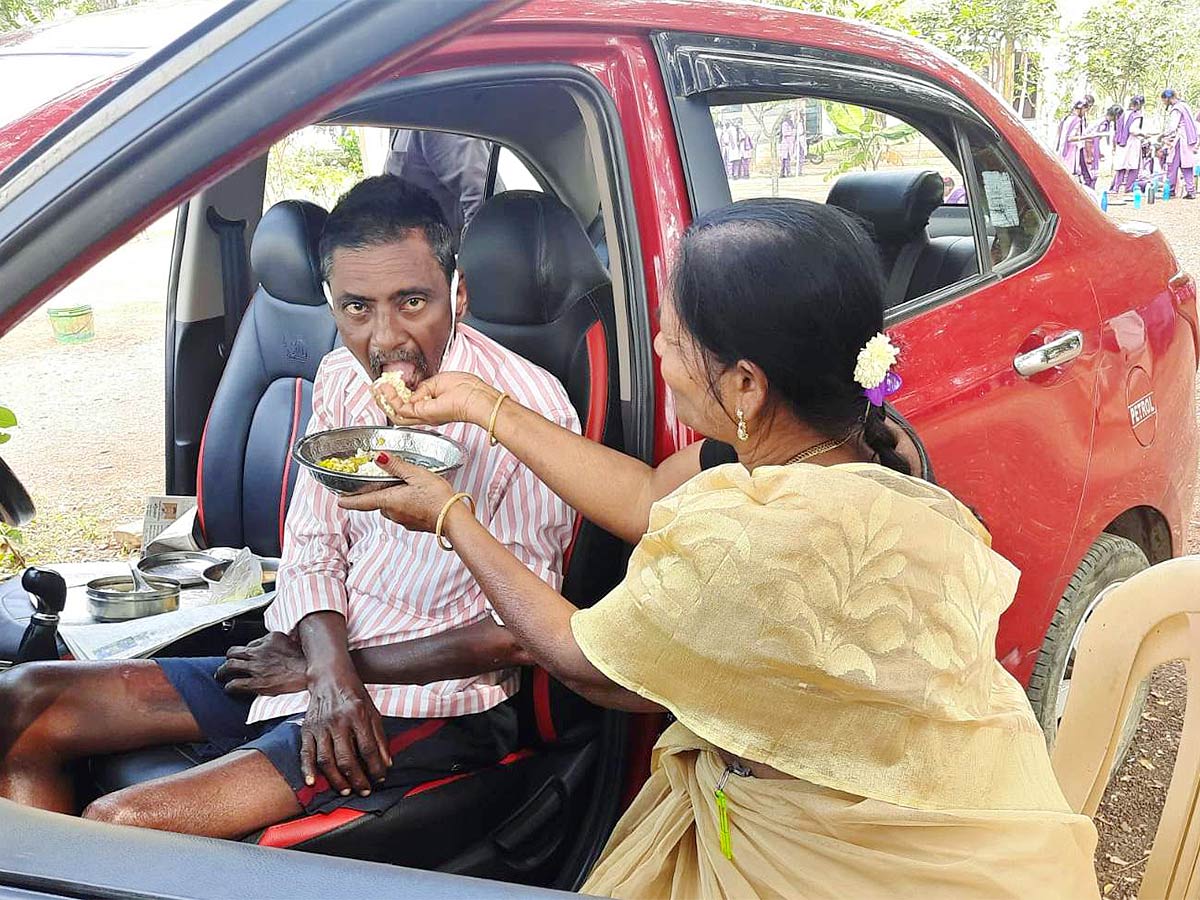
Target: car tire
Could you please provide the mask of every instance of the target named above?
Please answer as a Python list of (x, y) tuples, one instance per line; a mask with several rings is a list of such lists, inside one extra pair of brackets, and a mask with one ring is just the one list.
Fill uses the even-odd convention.
[[(1101, 534), (1092, 545), (1074, 573), (1051, 621), (1027, 688), (1027, 694), (1046, 738), (1047, 746), (1052, 750), (1057, 735), (1058, 725), (1069, 688), (1074, 652), (1086, 621), (1104, 589), (1149, 567), (1149, 563), (1143, 550), (1131, 540), (1111, 534)], [(1147, 693), (1149, 683), (1143, 682), (1122, 730), (1115, 768), (1119, 766), (1132, 740)]]

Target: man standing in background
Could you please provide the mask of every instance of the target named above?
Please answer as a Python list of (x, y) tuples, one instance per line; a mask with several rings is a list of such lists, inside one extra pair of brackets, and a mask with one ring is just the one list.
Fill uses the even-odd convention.
[(392, 133), (391, 145), (384, 171), (431, 194), (438, 204), (457, 241), (463, 229), (485, 199), (487, 175), (492, 144), (482, 139), (447, 132), (398, 129)]

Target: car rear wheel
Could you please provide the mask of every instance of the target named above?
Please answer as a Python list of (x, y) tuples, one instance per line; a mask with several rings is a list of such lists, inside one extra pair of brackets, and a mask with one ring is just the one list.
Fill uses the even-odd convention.
[[(1147, 568), (1149, 563), (1142, 549), (1129, 539), (1103, 533), (1096, 540), (1076, 570), (1056, 610), (1046, 635), (1026, 691), (1046, 738), (1048, 747), (1053, 748), (1059, 724), (1069, 695), (1075, 654), (1085, 626), (1104, 589)], [(1119, 766), (1132, 739), (1149, 686), (1144, 681), (1123, 727), (1116, 762)]]

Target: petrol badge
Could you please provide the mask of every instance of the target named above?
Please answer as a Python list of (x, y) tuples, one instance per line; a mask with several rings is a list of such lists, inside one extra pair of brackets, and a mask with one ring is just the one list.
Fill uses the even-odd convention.
[(1145, 447), (1149, 447), (1154, 441), (1157, 425), (1157, 412), (1151, 380), (1145, 370), (1136, 366), (1130, 373), (1127, 383), (1127, 406), (1130, 426), (1138, 442)]

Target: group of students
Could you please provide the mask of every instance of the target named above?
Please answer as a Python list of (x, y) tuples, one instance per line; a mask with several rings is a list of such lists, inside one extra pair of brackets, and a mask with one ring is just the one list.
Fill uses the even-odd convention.
[[(1112, 193), (1157, 190), (1165, 183), (1170, 186), (1170, 195), (1195, 200), (1195, 171), (1200, 153), (1200, 130), (1195, 114), (1173, 89), (1168, 88), (1159, 95), (1165, 108), (1161, 131), (1155, 131), (1147, 120), (1145, 96), (1137, 95), (1130, 98), (1127, 109), (1114, 105), (1108, 108), (1103, 119), (1089, 126), (1088, 116), (1095, 104), (1095, 98), (1089, 94), (1074, 103), (1071, 110), (1060, 123), (1056, 144), (1058, 155), (1072, 175), (1089, 188), (1095, 189), (1103, 142), (1110, 142), (1114, 174), (1108, 191)], [(1179, 191), (1181, 175), (1184, 191)]]
[(750, 168), (754, 153), (755, 143), (743, 126), (741, 118), (726, 121), (720, 128), (720, 141), (727, 177), (731, 180), (745, 179), (750, 177)]
[[(780, 118), (776, 126), (777, 147), (779, 162), (779, 178), (788, 178), (798, 174), (802, 174), (807, 157), (807, 143), (803, 115), (796, 115), (788, 109)], [(754, 140), (744, 128), (739, 117), (718, 124), (718, 135), (727, 177), (731, 180), (750, 178), (750, 169), (756, 144)]]

